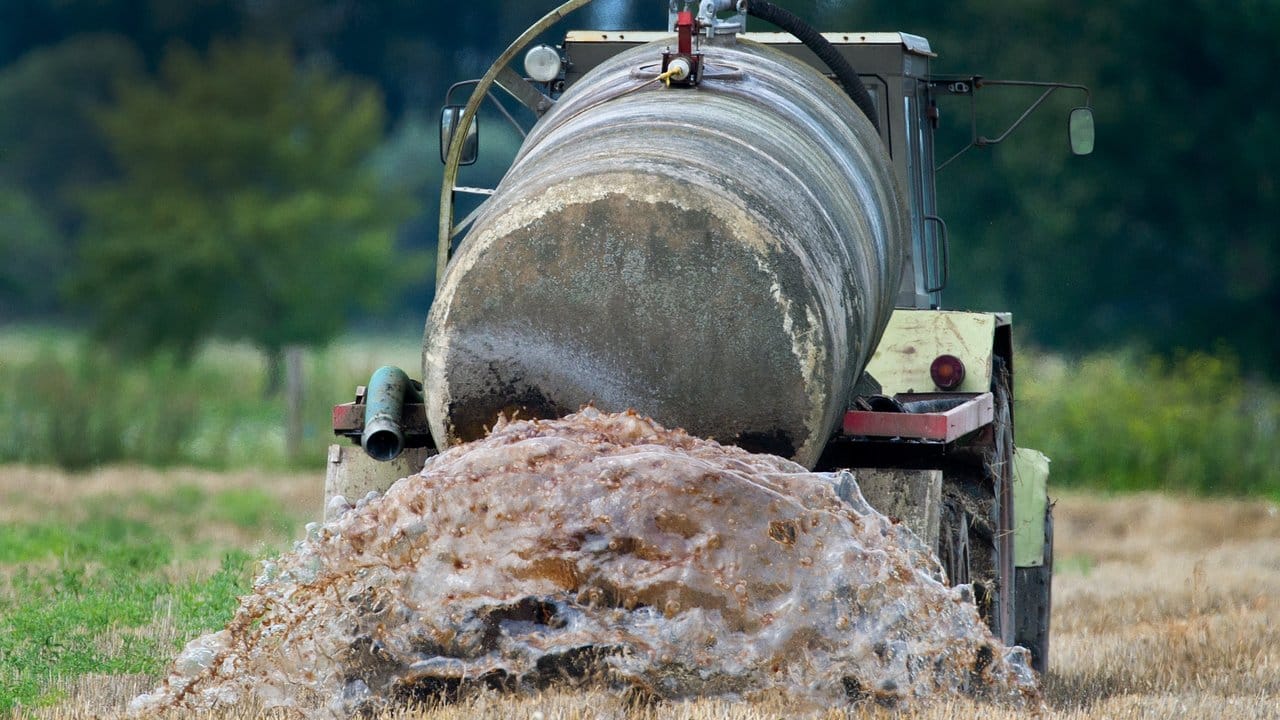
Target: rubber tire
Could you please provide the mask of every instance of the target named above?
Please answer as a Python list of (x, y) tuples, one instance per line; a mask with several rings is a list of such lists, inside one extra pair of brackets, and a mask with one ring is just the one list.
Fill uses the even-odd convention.
[(1015, 568), (1015, 643), (1030, 650), (1032, 666), (1042, 677), (1046, 675), (1048, 668), (1053, 565), (1053, 529), (1052, 504), (1045, 510), (1045, 539), (1043, 564), (1038, 567)]
[[(947, 577), (951, 585), (970, 583), (983, 621), (1003, 644), (1016, 644), (1018, 623), (1018, 569), (1013, 565), (1013, 535), (1002, 529), (994, 511), (998, 504), (995, 489), (1012, 483), (1013, 434), (1011, 424), (1009, 377), (1002, 359), (997, 355), (993, 360), (992, 393), (994, 397), (995, 413), (992, 424), (994, 434), (988, 447), (981, 444), (982, 452), (991, 454), (981, 470), (969, 467), (944, 469), (943, 504), (951, 504), (950, 512), (944, 507), (940, 520), (939, 557), (945, 569), (960, 562), (968, 566), (959, 578)], [(944, 535), (954, 531), (947, 520), (967, 516), (967, 542), (962, 549), (943, 543)], [(996, 466), (1007, 471), (1007, 477), (998, 479), (991, 475)], [(999, 423), (1002, 406), (1010, 423)], [(949, 557), (948, 550), (962, 552), (963, 558)], [(1013, 608), (1005, 617), (1000, 608), (1006, 606)]]

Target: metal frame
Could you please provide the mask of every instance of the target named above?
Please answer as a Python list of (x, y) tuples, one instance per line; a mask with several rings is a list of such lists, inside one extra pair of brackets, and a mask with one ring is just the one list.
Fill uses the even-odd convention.
[[(355, 401), (335, 405), (332, 410), (331, 421), (334, 436), (348, 438), (358, 447), (365, 427), (366, 403), (367, 386), (357, 386)], [(405, 435), (405, 448), (424, 447), (436, 448), (431, 436), (424, 403), (420, 400), (405, 401), (402, 407), (402, 423)]]
[[(939, 215), (923, 215), (924, 223), (934, 222), (940, 230), (939, 236), (935, 236), (937, 240), (937, 247), (934, 254), (934, 267), (937, 271), (937, 284), (926, 284), (926, 293), (931, 294), (941, 292), (948, 285), (950, 268), (949, 251), (949, 235), (946, 223)], [(927, 279), (930, 268), (926, 266), (925, 273)]]
[(454, 130), (445, 164), (441, 188), (440, 212), (438, 230), (437, 285), (442, 282), (451, 253), (452, 240), (456, 233), (453, 221), (453, 194), (457, 179), (466, 134), (475, 118), (481, 103), (500, 76), (504, 82), (498, 84), (520, 100), (519, 90), (506, 87), (503, 83), (514, 83), (513, 77), (528, 85), (525, 81), (507, 67), (526, 46), (569, 13), (590, 4), (596, 0), (568, 0), (525, 30), (498, 58), (478, 81)]
[[(497, 98), (490, 90), (486, 95), (504, 118), (511, 124), (522, 137), (527, 137), (527, 132), (501, 102)], [(446, 92), (445, 97), (445, 107), (451, 107), (451, 97), (456, 89), (469, 85), (475, 85), (481, 81), (477, 79), (463, 81), (457, 82), (450, 86)]]

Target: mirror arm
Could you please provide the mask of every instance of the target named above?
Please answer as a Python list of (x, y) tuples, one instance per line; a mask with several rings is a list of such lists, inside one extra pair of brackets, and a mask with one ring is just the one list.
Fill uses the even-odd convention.
[[(945, 89), (948, 94), (957, 94), (968, 95), (970, 102), (971, 142), (935, 168), (935, 172), (941, 170), (973, 147), (986, 147), (1001, 143), (1027, 119), (1041, 105), (1058, 89), (1079, 90), (1085, 94), (1085, 107), (1092, 107), (1091, 90), (1086, 86), (1078, 84), (1032, 81), (1004, 80), (990, 80), (975, 76), (961, 79), (936, 78), (929, 83), (932, 87)], [(1038, 99), (1034, 102), (1002, 133), (993, 139), (978, 134), (977, 129), (975, 93), (978, 89), (987, 86), (1039, 87), (1045, 89)]]
[(988, 138), (984, 136), (975, 137), (974, 144), (979, 147), (984, 147), (1001, 143), (1014, 131), (1042, 104), (1059, 88), (1057, 87), (1049, 87), (1040, 96), (1037, 100), (1033, 103), (1002, 133), (995, 138)]
[(502, 104), (492, 92), (488, 92), (487, 97), (498, 110), (509, 122), (523, 139), (527, 136), (527, 132), (507, 109)]
[[(523, 138), (527, 136), (527, 132), (491, 91), (485, 95), (494, 105), (520, 135)], [(445, 106), (451, 104), (451, 97), (455, 89), (478, 84), (480, 82), (479, 78), (455, 83), (446, 91), (445, 100)]]
[(975, 90), (982, 87), (991, 86), (1034, 87), (1057, 89), (1077, 90), (1083, 92), (1086, 98), (1085, 107), (1091, 107), (1091, 91), (1089, 87), (1079, 84), (1037, 81), (1003, 80), (991, 80), (984, 78), (975, 78), (974, 82)]

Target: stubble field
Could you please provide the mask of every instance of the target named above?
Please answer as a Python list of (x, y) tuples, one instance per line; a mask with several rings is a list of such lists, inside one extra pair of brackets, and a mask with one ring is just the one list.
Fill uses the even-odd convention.
[[(318, 476), (111, 469), (73, 477), (53, 470), (0, 466), (0, 710), (20, 717), (75, 718), (110, 716), (120, 712), (135, 693), (151, 688), (180, 644), (229, 615), (232, 595), (246, 590), (254, 559), (282, 549), (318, 509), (322, 481)], [(1267, 501), (1213, 501), (1149, 494), (1115, 497), (1069, 494), (1057, 504), (1057, 566), (1050, 675), (1045, 682), (1046, 718), (1280, 718), (1280, 509)], [(872, 707), (826, 710), (799, 706), (782, 696), (746, 702), (707, 701), (637, 706), (606, 692), (564, 691), (525, 699), (484, 695), (447, 707), (408, 709), (394, 715), (403, 718), (541, 717), (589, 720), (596, 718), (766, 718), (804, 714), (822, 717), (1014, 718), (1027, 714), (956, 700), (904, 711)], [(253, 717), (259, 713), (242, 709), (219, 717)]]

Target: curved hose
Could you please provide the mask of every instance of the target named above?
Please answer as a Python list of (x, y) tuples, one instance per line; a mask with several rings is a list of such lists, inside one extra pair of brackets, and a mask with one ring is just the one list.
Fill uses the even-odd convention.
[(833, 45), (811, 26), (792, 13), (765, 0), (748, 0), (746, 10), (749, 15), (770, 23), (792, 34), (817, 55), (834, 73), (846, 92), (879, 132), (878, 114), (872, 98), (857, 73)]

